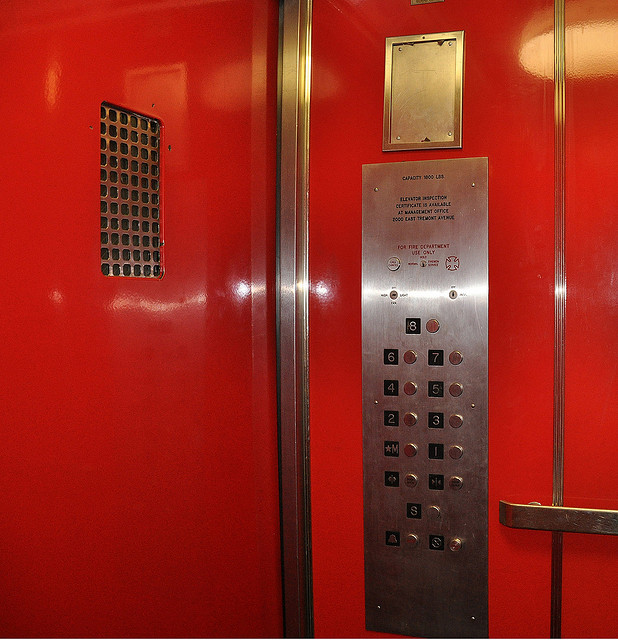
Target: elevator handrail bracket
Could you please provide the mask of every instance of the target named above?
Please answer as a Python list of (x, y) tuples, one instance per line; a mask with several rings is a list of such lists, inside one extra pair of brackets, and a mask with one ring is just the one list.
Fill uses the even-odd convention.
[(540, 530), (609, 535), (618, 535), (618, 510), (576, 508), (557, 506), (545, 506), (538, 504), (518, 504), (500, 500), (499, 507), (499, 520), (501, 524), (511, 528)]

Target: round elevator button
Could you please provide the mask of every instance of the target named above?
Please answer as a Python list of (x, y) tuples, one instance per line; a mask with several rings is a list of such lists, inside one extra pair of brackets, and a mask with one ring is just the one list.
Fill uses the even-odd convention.
[(463, 360), (463, 356), (460, 351), (454, 351), (449, 354), (449, 362), (454, 365), (459, 365)]
[(441, 516), (441, 512), (439, 507), (435, 505), (433, 505), (428, 507), (427, 511), (428, 515), (429, 518), (435, 520), (439, 519)]
[(426, 328), (429, 333), (435, 333), (439, 330), (440, 326), (439, 320), (435, 319), (429, 319), (426, 324)]
[(411, 533), (409, 534), (408, 534), (406, 539), (407, 545), (411, 547), (415, 547), (418, 545), (419, 539), (417, 535)]
[(459, 459), (462, 457), (463, 453), (463, 448), (458, 445), (454, 445), (449, 448), (449, 457), (452, 459)]
[(459, 551), (460, 551), (463, 546), (463, 541), (459, 538), (454, 538), (450, 540), (449, 545), (448, 545), (450, 550), (454, 552)]
[(405, 363), (409, 364), (413, 364), (415, 361), (416, 363), (417, 355), (413, 350), (409, 350), (404, 353), (404, 354), (403, 358)]
[(453, 490), (458, 490), (462, 488), (463, 484), (463, 480), (461, 477), (457, 476), (452, 476), (449, 480), (449, 487)]
[(418, 482), (418, 477), (414, 474), (410, 473), (405, 476), (405, 480), (404, 481), (406, 486), (413, 488), (417, 486)]
[(407, 426), (415, 426), (417, 423), (417, 415), (412, 412), (408, 412), (404, 414), (404, 424)]
[(417, 391), (417, 385), (413, 382), (406, 382), (403, 389), (405, 394), (408, 395), (414, 395)]
[(460, 397), (463, 392), (463, 386), (461, 383), (455, 382), (450, 385), (449, 390), (450, 395), (454, 397)]
[(390, 271), (396, 271), (400, 268), (401, 264), (400, 258), (396, 257), (390, 257), (388, 261), (387, 266)]
[(458, 414), (454, 414), (450, 416), (449, 421), (449, 425), (453, 428), (458, 428), (462, 426), (463, 422), (463, 417)]
[(418, 450), (416, 445), (411, 443), (407, 443), (404, 447), (404, 454), (408, 457), (412, 457), (416, 456)]

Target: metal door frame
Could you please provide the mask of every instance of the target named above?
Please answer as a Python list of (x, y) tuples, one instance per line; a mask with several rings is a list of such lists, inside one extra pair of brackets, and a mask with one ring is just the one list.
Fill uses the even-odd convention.
[(313, 637), (313, 628), (310, 497), (309, 454), (309, 386), (308, 312), (309, 296), (308, 238), (309, 122), (311, 63), (312, 0), (280, 0), (279, 72), (278, 78), (277, 229), (277, 379), (280, 479), (281, 534), (284, 631), (285, 637)]

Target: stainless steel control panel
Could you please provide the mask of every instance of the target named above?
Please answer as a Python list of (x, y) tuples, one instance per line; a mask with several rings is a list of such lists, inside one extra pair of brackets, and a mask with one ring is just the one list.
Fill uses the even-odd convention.
[(371, 630), (429, 637), (482, 637), (488, 635), (487, 594), (487, 158), (472, 158), (365, 165), (363, 169), (363, 265), (362, 288), (364, 517), (366, 626)]

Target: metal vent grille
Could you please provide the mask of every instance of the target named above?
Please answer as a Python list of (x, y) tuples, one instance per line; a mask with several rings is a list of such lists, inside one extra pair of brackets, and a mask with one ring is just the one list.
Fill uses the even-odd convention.
[(100, 149), (101, 272), (106, 276), (158, 278), (163, 276), (162, 257), (160, 184), (160, 121), (102, 102), (100, 128), (101, 134)]

